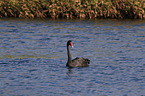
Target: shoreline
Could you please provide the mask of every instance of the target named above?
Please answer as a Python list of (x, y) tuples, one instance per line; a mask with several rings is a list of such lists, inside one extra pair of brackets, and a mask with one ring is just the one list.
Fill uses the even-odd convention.
[(24, 1), (18, 0), (6, 0), (4, 1), (0, 1), (0, 18), (5, 17), (25, 18), (43, 18), (62, 19), (145, 19), (145, 0), (137, 0), (139, 1), (133, 0), (22, 0)]

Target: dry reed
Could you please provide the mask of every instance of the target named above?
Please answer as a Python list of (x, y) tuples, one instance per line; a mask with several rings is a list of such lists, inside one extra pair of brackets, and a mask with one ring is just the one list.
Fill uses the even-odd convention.
[(104, 18), (108, 18), (127, 19), (144, 19), (145, 17), (145, 0), (1, 0), (0, 3), (0, 17), (9, 17), (28, 18), (55, 18), (53, 19), (61, 18), (72, 19), (76, 18), (83, 19), (89, 19)]

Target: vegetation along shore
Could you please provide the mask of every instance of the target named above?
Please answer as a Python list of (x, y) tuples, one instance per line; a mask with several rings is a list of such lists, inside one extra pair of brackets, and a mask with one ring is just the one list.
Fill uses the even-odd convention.
[(74, 19), (76, 18), (81, 19), (90, 19), (103, 18), (130, 19), (145, 19), (145, 0), (0, 0), (0, 17), (8, 17), (27, 18), (51, 18), (55, 19), (59, 18)]

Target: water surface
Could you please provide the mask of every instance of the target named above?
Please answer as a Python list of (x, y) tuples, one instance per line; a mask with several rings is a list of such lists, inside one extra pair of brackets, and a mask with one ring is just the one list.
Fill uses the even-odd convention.
[[(0, 84), (0, 96), (145, 96), (145, 41), (145, 21), (135, 20), (69, 20), (51, 20), (19, 19), (9, 19), (5, 18), (0, 20)], [(65, 65), (67, 61), (66, 44), (67, 40), (72, 40), (75, 48), (71, 48), (71, 53), (73, 58), (78, 57), (85, 57), (90, 59), (91, 63), (89, 67), (68, 69)]]

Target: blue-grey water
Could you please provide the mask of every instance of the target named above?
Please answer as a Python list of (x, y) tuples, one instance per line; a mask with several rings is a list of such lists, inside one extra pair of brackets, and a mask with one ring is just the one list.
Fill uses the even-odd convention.
[[(63, 20), (27, 19), (1, 18), (0, 21), (0, 96), (145, 96), (145, 21), (137, 20), (73, 20)], [(67, 40), (72, 40), (75, 48), (70, 48), (72, 57), (82, 57), (89, 58), (91, 62), (89, 67), (68, 69), (65, 65), (67, 61), (66, 44)]]

